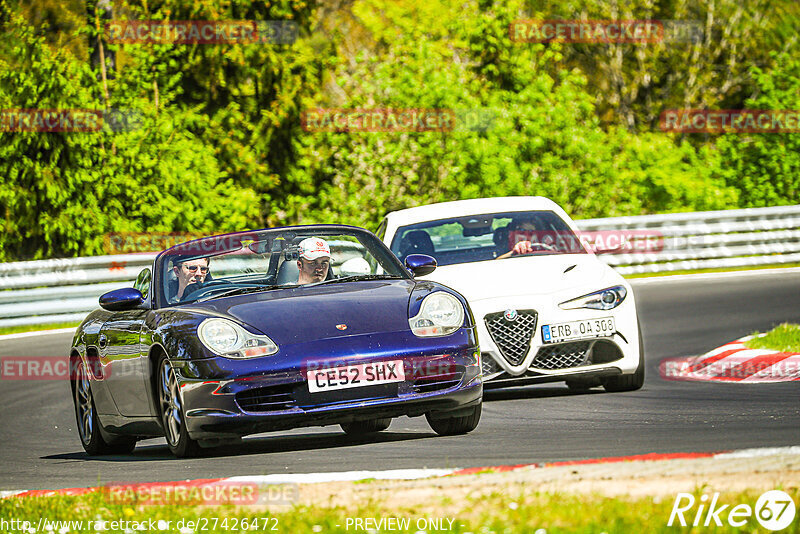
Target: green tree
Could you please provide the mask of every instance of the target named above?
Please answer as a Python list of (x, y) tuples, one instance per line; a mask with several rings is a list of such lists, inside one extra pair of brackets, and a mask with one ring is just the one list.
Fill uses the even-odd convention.
[[(337, 71), (337, 95), (347, 95), (343, 108), (404, 108), (489, 109), (495, 117), (485, 131), (386, 133), (308, 133), (297, 141), (301, 157), (286, 179), (301, 186), (298, 194), (287, 197), (286, 218), (291, 221), (338, 220), (373, 226), (386, 211), (424, 203), (485, 196), (542, 195), (550, 197), (575, 216), (586, 217), (664, 211), (723, 208), (736, 200), (736, 193), (712, 176), (691, 144), (676, 146), (666, 134), (635, 135), (620, 127), (602, 128), (585, 76), (579, 70), (559, 68), (562, 58), (558, 48), (541, 45), (513, 48), (508, 36), (508, 24), (516, 15), (518, 6), (510, 5), (453, 20), (448, 32), (426, 40), (413, 24), (406, 35), (388, 20), (372, 19), (376, 35), (385, 35), (384, 26), (394, 28), (392, 44), (354, 57)], [(405, 20), (403, 11), (393, 15)]]
[(717, 143), (720, 163), (717, 172), (729, 185), (741, 191), (740, 207), (761, 207), (775, 205), (794, 204), (800, 202), (800, 135), (797, 131), (800, 106), (800, 59), (792, 54), (775, 54), (776, 69), (768, 70), (752, 67), (752, 75), (757, 85), (757, 91), (746, 103), (746, 109), (788, 111), (795, 121), (784, 119), (784, 125), (795, 132), (746, 134), (738, 133), (729, 133), (720, 137)]
[(10, 127), (0, 128), (0, 176), (4, 177), (0, 195), (0, 208), (5, 214), (0, 260), (101, 254), (105, 232), (222, 231), (241, 228), (258, 216), (258, 202), (253, 190), (236, 186), (217, 162), (214, 147), (203, 143), (191, 130), (192, 126), (209, 120), (195, 111), (174, 107), (172, 94), (162, 92), (160, 107), (152, 106), (152, 68), (158, 57), (147, 55), (132, 59), (131, 66), (115, 82), (126, 91), (114, 91), (106, 102), (95, 72), (65, 49), (52, 48), (18, 15), (3, 25), (3, 48), (0, 52), (0, 110), (22, 109), (95, 110), (116, 109), (123, 113), (135, 113), (136, 123), (117, 132), (106, 123), (100, 132), (61, 132), (15, 131)]
[(191, 129), (204, 143), (215, 147), (215, 156), (222, 171), (241, 186), (251, 188), (258, 194), (260, 213), (256, 224), (275, 221), (272, 213), (288, 189), (280, 180), (296, 157), (292, 143), (300, 124), (301, 102), (314, 97), (323, 85), (326, 69), (335, 62), (335, 47), (315, 30), (318, 9), (314, 3), (300, 0), (282, 0), (274, 2), (255, 2), (251, 0), (215, 0), (190, 4), (182, 0), (166, 0), (157, 3), (135, 0), (127, 0), (117, 11), (119, 19), (138, 20), (242, 20), (295, 25), (296, 41), (287, 39), (254, 43), (188, 44), (158, 45), (133, 44), (121, 46), (121, 64), (130, 53), (141, 57), (159, 49), (163, 49), (152, 66), (159, 91), (174, 91), (177, 104), (200, 111), (208, 117), (207, 122)]
[[(755, 87), (751, 66), (770, 71), (775, 65), (771, 51), (783, 51), (800, 54), (800, 45), (796, 33), (797, 22), (800, 18), (800, 4), (793, 0), (756, 0), (745, 2), (737, 0), (690, 1), (676, 0), (636, 0), (621, 2), (614, 0), (570, 0), (566, 1), (528, 0), (523, 13), (525, 18), (552, 20), (634, 20), (652, 19), (664, 22), (665, 40), (647, 43), (569, 43), (562, 46), (563, 62), (568, 68), (577, 66), (588, 77), (590, 93), (597, 99), (597, 112), (605, 124), (621, 125), (633, 131), (657, 131), (660, 113), (666, 109), (710, 108), (725, 109), (740, 109)], [(681, 33), (673, 30), (681, 26), (686, 30), (693, 26), (695, 31)]]

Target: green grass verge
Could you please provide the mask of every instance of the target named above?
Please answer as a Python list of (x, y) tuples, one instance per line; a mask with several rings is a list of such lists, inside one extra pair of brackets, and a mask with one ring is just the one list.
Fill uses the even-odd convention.
[(784, 268), (800, 267), (800, 263), (788, 263), (786, 264), (774, 264), (754, 266), (750, 266), (723, 268), (706, 269), (684, 270), (680, 270), (667, 272), (651, 273), (642, 273), (623, 275), (627, 279), (642, 278), (657, 277), (675, 275), (691, 274), (714, 273), (748, 271), (769, 269)]
[(6, 327), (0, 327), (0, 335), (17, 333), (21, 333), (66, 328), (77, 328), (81, 322), (71, 322), (69, 323), (60, 323), (37, 325)]
[[(734, 506), (744, 504), (754, 508), (761, 491), (720, 492), (717, 503), (730, 505), (720, 516), (723, 526), (702, 527), (703, 512), (699, 528), (667, 526), (676, 497), (613, 498), (595, 494), (538, 493), (532, 487), (520, 494), (494, 493), (456, 502), (445, 495), (418, 506), (371, 501), (349, 506), (284, 506), (278, 511), (232, 506), (151, 506), (110, 504), (101, 492), (75, 497), (60, 496), (0, 499), (0, 518), (6, 521), (29, 521), (34, 529), (42, 518), (47, 521), (83, 521), (82, 525), (73, 524), (67, 532), (96, 532), (97, 521), (106, 521), (106, 532), (137, 532), (135, 522), (153, 521), (144, 531), (177, 532), (248, 532), (321, 533), (368, 532), (367, 527), (357, 528), (356, 520), (395, 518), (402, 520), (403, 529), (374, 528), (373, 532), (394, 532), (503, 533), (625, 533), (640, 532), (657, 533), (694, 532), (712, 530), (716, 533), (769, 532), (761, 527), (754, 516), (749, 517), (744, 528), (733, 527), (728, 522), (727, 512)], [(704, 488), (694, 490), (695, 506), (683, 514), (689, 525), (693, 522), (703, 495), (710, 499), (712, 492)], [(795, 520), (782, 534), (800, 533), (800, 521)], [(800, 489), (793, 487), (784, 489), (796, 502), (800, 501)], [(16, 531), (0, 522), (2, 532)], [(129, 521), (127, 525), (117, 524), (115, 529), (111, 521)], [(51, 528), (51, 532), (59, 532), (59, 528)], [(45, 527), (38, 532), (49, 532)]]
[(764, 336), (758, 337), (748, 340), (745, 344), (748, 348), (774, 350), (784, 352), (800, 352), (800, 325), (785, 323), (776, 327)]

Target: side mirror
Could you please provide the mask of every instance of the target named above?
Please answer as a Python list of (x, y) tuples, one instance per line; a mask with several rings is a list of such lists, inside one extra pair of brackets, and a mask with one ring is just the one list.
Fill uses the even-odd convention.
[(430, 256), (423, 254), (409, 254), (405, 260), (405, 265), (408, 270), (412, 272), (414, 276), (423, 276), (431, 273), (436, 269), (437, 265), (436, 259)]
[(111, 311), (122, 311), (132, 309), (143, 303), (145, 299), (140, 291), (134, 288), (121, 288), (104, 294), (100, 297), (99, 302), (102, 308)]

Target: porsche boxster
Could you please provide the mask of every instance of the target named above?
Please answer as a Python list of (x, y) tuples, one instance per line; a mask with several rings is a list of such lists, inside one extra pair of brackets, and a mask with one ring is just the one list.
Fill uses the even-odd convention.
[(72, 391), (80, 439), (88, 454), (130, 453), (139, 439), (162, 436), (176, 456), (189, 456), (206, 447), (238, 441), (243, 435), (309, 426), (339, 425), (348, 435), (384, 431), (395, 417), (424, 415), (435, 432), (445, 435), (467, 433), (476, 427), (481, 415), (482, 381), (475, 327), (469, 305), (460, 294), (438, 283), (416, 278), (431, 272), (437, 264), (429, 255), (410, 255), (401, 262), (373, 233), (355, 227), (330, 225), (275, 228), (203, 238), (178, 245), (158, 254), (152, 265), (142, 270), (132, 287), (117, 289), (100, 297), (101, 308), (89, 314), (77, 330), (71, 347)]

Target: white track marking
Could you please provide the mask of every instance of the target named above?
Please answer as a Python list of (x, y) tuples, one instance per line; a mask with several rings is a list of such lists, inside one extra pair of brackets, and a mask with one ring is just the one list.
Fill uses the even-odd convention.
[(40, 336), (41, 335), (48, 335), (72, 333), (76, 331), (77, 327), (73, 327), (71, 328), (67, 328), (26, 332), (11, 334), (0, 335), (0, 341)]
[[(212, 485), (232, 482), (251, 483), (262, 485), (294, 483), (303, 484), (345, 481), (354, 481), (370, 479), (385, 480), (412, 480), (445, 476), (461, 470), (457, 468), (450, 469), (406, 469), (383, 471), (357, 471), (326, 473), (282, 474), (228, 477), (208, 484)], [(787, 446), (744, 449), (713, 454), (712, 459), (731, 459), (764, 457), (780, 455), (800, 455), (800, 446)], [(10, 497), (25, 492), (25, 490), (0, 491), (0, 498)], [(528, 464), (517, 466), (521, 469), (533, 466), (545, 469), (549, 467), (546, 463), (541, 467), (536, 464)], [(613, 462), (615, 458), (598, 458), (600, 464), (605, 460)], [(68, 490), (53, 490), (54, 493), (61, 493)], [(675, 461), (667, 459), (660, 459), (654, 461)], [(677, 458), (682, 461), (686, 458)], [(509, 466), (496, 466), (500, 468)], [(490, 466), (484, 469), (492, 469)]]
[(743, 458), (750, 458), (770, 456), (785, 454), (800, 455), (800, 446), (788, 446), (786, 447), (758, 448), (737, 450), (714, 455), (714, 459)]
[(412, 480), (449, 475), (458, 469), (401, 469), (399, 470), (377, 471), (357, 471), (326, 473), (288, 474), (279, 474), (255, 476), (239, 476), (226, 479), (226, 481), (235, 482), (261, 484), (298, 483), (310, 483), (354, 481), (369, 479), (386, 480)]

